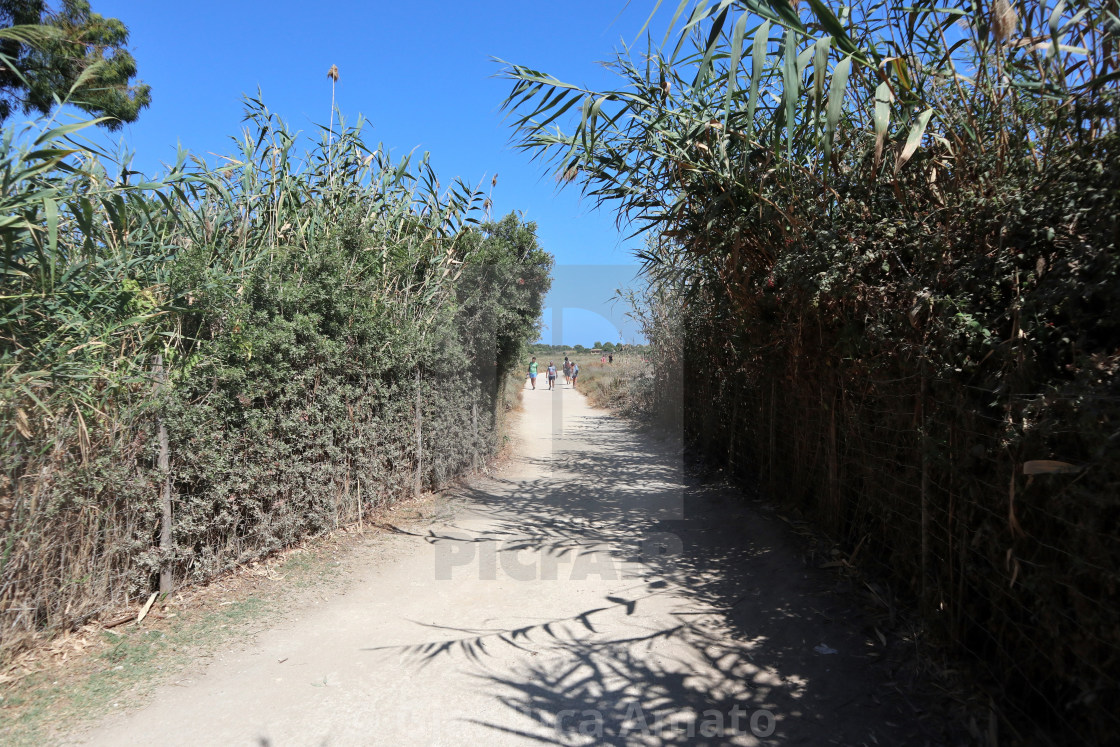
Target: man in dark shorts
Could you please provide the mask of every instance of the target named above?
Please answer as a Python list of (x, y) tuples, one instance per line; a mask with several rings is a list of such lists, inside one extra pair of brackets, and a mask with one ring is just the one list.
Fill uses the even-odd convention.
[(556, 368), (553, 362), (550, 360), (546, 370), (549, 390), (553, 390), (557, 374)]

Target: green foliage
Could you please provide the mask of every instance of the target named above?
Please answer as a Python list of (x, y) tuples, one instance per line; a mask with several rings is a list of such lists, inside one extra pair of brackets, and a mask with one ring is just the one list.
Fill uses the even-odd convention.
[[(664, 43), (618, 55), (612, 64), (622, 80), (612, 91), (589, 91), (518, 65), (506, 67), (518, 144), (650, 236), (641, 255), (650, 289), (635, 304), (653, 349), (652, 378), (630, 378), (651, 416), (684, 430), (694, 448), (745, 479), (760, 474), (776, 499), (814, 518), (869, 570), (891, 580), (926, 612), (931, 629), (969, 655), (990, 684), (1010, 734), (1025, 742), (1039, 729), (1083, 742), (1106, 741), (1120, 703), (1117, 669), (1120, 462), (1117, 297), (1120, 143), (1117, 139), (1116, 9), (1112, 3), (949, 3), (932, 8), (890, 1), (851, 5), (730, 0), (696, 3), (681, 2)], [(1047, 459), (1076, 465), (1077, 478), (1024, 475), (1025, 463)]]
[[(498, 447), (508, 395), (505, 381), (537, 327), (552, 260), (536, 243), (535, 227), (514, 217), (479, 226), (475, 217), (484, 197), (458, 180), (442, 189), (426, 155), (395, 160), (344, 122), (306, 154), (297, 152), (298, 137), (258, 101), (250, 100), (237, 152), (217, 169), (184, 153), (168, 174), (148, 184), (117, 180), (128, 165), (111, 164), (76, 139), (71, 128), (19, 136), (6, 130), (2, 165), (10, 176), (0, 200), (2, 255), (0, 302), (0, 437), (6, 457), (0, 484), (0, 636), (7, 652), (41, 629), (58, 629), (149, 591), (160, 569), (170, 567), (177, 579), (203, 580), (224, 569), (339, 525), (409, 493), (442, 487)], [(173, 547), (158, 547), (159, 487), (157, 421), (169, 431), (173, 507)]]
[(529, 346), (528, 353), (537, 356), (553, 354), (560, 355), (573, 350), (573, 346), (563, 345), (556, 345), (541, 343), (534, 343)]
[(536, 223), (523, 223), (512, 213), (499, 222), (483, 224), (467, 238), (470, 251), (477, 261), (464, 269), (460, 282), (460, 312), (466, 347), (474, 360), (488, 363), (494, 361), (495, 373), (476, 372), (481, 380), (500, 381), (516, 371), (520, 373), (520, 362), (529, 348), (528, 341), (540, 336), (540, 314), (550, 282), (551, 258), (536, 244)]
[[(529, 346), (528, 352), (534, 355), (564, 354), (574, 352), (585, 352), (591, 349), (582, 345), (554, 345), (542, 343), (534, 343)], [(607, 342), (598, 346), (605, 352), (619, 352), (624, 351), (639, 352), (648, 351), (649, 346), (640, 344), (617, 344)]]
[(123, 123), (134, 122), (151, 101), (150, 87), (140, 82), (132, 83), (137, 73), (135, 60), (127, 49), (128, 30), (120, 20), (93, 13), (87, 0), (61, 0), (61, 7), (56, 11), (49, 9), (46, 0), (0, 0), (0, 33), (0, 74), (0, 123), (16, 111), (47, 115), (61, 99), (91, 114), (108, 118), (102, 123), (110, 130), (118, 129)]
[[(832, 182), (844, 175), (892, 181), (905, 199), (906, 166), (924, 141), (945, 175), (960, 175), (976, 154), (998, 154), (994, 169), (1023, 152), (1040, 168), (1060, 140), (1042, 136), (1050, 126), (1092, 137), (1115, 127), (1118, 80), (1110, 56), (1118, 24), (1106, 3), (1014, 3), (1014, 23), (993, 24), (991, 8), (963, 1), (927, 9), (887, 0), (852, 6), (735, 0), (696, 4), (682, 0), (663, 46), (648, 43), (637, 60), (632, 48), (612, 61), (621, 83), (612, 90), (591, 91), (519, 65), (508, 65), (502, 73), (514, 83), (504, 105), (512, 113), (518, 146), (553, 166), (562, 183), (575, 181), (597, 202), (612, 205), (638, 232), (652, 228), (666, 241), (643, 257), (650, 272), (681, 279), (699, 255), (732, 256), (729, 273), (766, 275), (777, 250), (801, 230), (800, 216), (836, 203)], [(756, 231), (742, 231), (736, 216), (758, 210)]]

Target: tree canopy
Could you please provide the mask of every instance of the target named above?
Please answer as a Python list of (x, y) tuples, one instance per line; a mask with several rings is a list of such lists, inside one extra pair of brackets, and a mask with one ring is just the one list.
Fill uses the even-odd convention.
[(91, 114), (109, 118), (102, 124), (112, 131), (137, 119), (140, 111), (151, 103), (150, 86), (134, 79), (137, 72), (135, 59), (127, 49), (128, 29), (120, 20), (93, 13), (87, 0), (62, 0), (56, 10), (44, 0), (0, 0), (0, 123), (16, 112), (48, 114), (57, 101), (65, 101)]

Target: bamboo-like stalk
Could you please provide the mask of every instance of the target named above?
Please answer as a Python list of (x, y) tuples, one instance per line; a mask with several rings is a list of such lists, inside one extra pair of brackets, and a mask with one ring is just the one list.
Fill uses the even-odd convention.
[(328, 162), (328, 181), (333, 190), (334, 183), (333, 176), (333, 153), (332, 149), (334, 137), (333, 132), (333, 117), (335, 110), (335, 89), (339, 76), (337, 65), (332, 64), (328, 71), (327, 76), (331, 81), (331, 106), (329, 124), (329, 133), (327, 158)]
[[(412, 345), (399, 353), (409, 368), (427, 351), (424, 334), (449, 315), (468, 214), (480, 207), (483, 195), (458, 181), (442, 192), (427, 158), (392, 160), (385, 148), (365, 143), (360, 128), (343, 125), (313, 151), (297, 157), (298, 137), (258, 100), (246, 100), (250, 129), (217, 167), (183, 153), (167, 173), (146, 183), (126, 184), (113, 176), (127, 170), (77, 140), (72, 131), (20, 136), (6, 129), (0, 164), (8, 175), (0, 211), (13, 218), (0, 226), (0, 307), (0, 443), (5, 455), (0, 492), (0, 644), (6, 653), (41, 629), (65, 627), (132, 598), (145, 576), (145, 551), (161, 549), (158, 572), (161, 590), (169, 590), (177, 561), (171, 547), (178, 517), (169, 512), (171, 460), (162, 445), (177, 438), (151, 415), (152, 356), (159, 354), (170, 390), (189, 379), (191, 368), (211, 360), (214, 342), (236, 336), (242, 323), (231, 315), (256, 277), (267, 284), (284, 252), (313, 253), (334, 240), (343, 211), (384, 244), (378, 252), (353, 249), (347, 283), (366, 283), (394, 343)], [(255, 537), (215, 534), (215, 569), (261, 551)], [(76, 494), (65, 486), (81, 470), (107, 469), (106, 465), (130, 477), (86, 481)], [(155, 506), (156, 526), (145, 526), (146, 506)], [(198, 273), (182, 275), (187, 258)], [(348, 516), (355, 508), (349, 503), (335, 507)], [(357, 519), (364, 521), (360, 492)]]

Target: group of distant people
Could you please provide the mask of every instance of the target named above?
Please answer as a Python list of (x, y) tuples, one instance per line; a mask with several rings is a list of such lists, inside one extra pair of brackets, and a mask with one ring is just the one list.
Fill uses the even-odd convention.
[[(562, 366), (563, 375), (566, 383), (575, 388), (578, 379), (579, 365), (565, 356)], [(557, 375), (557, 369), (553, 361), (549, 361), (546, 371), (548, 389), (553, 391)], [(538, 376), (538, 363), (535, 355), (531, 360), (528, 369), (528, 375), (532, 388), (536, 390), (536, 380)]]

